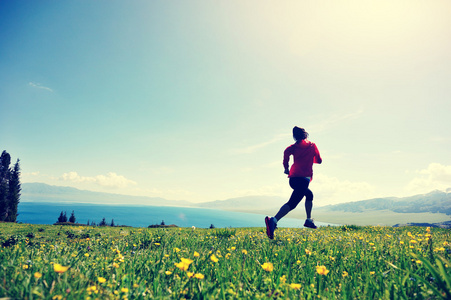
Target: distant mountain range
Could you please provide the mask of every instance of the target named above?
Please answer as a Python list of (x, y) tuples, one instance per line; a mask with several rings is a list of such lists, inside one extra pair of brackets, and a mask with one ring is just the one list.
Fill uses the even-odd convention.
[(386, 198), (377, 198), (368, 200), (358, 201), (326, 206), (316, 209), (327, 211), (338, 211), (359, 213), (364, 212), (380, 210), (387, 210), (399, 213), (441, 213), (451, 215), (451, 193), (442, 192), (437, 190), (432, 192), (425, 194), (401, 198), (392, 197)]
[(163, 198), (155, 197), (147, 197), (123, 195), (110, 193), (105, 193), (82, 190), (70, 187), (54, 186), (41, 183), (22, 183), (21, 202), (47, 202), (70, 203), (85, 203), (111, 205), (132, 205), (167, 206), (192, 206), (192, 202), (169, 200)]
[[(371, 199), (313, 208), (314, 213), (318, 220), (334, 223), (366, 225), (375, 224), (388, 225), (403, 224), (415, 222), (428, 223), (451, 221), (451, 209), (451, 193), (436, 191), (425, 194), (401, 198), (392, 197)], [(41, 183), (22, 183), (22, 191), (21, 202), (87, 203), (109, 205), (133, 205), (166, 206), (209, 208), (220, 210), (266, 214), (275, 214), (282, 204), (286, 202), (286, 198), (265, 196), (253, 196), (243, 197), (199, 203), (194, 203), (186, 201), (169, 200), (157, 197), (144, 197), (87, 191), (70, 187), (54, 186)], [(297, 209), (290, 213), (291, 217), (305, 218), (304, 209)]]

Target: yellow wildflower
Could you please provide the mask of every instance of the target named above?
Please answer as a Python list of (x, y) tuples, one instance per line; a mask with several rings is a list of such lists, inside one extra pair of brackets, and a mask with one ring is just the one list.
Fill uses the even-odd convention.
[(106, 282), (106, 279), (102, 277), (98, 277), (98, 279), (99, 283), (103, 283)]
[(22, 266), (23, 269), (27, 269), (30, 267), (26, 264), (25, 264), (23, 265)]
[(344, 271), (343, 270), (342, 276), (343, 278), (348, 276), (348, 272)]
[(170, 271), (165, 271), (166, 276), (167, 275), (171, 275), (173, 273)]
[(329, 272), (325, 266), (316, 266), (316, 270), (318, 274), (323, 275), (327, 275)]
[(218, 262), (218, 259), (213, 253), (210, 258), (210, 260), (214, 262)]
[(201, 255), (199, 253), (195, 251), (194, 253), (194, 257), (198, 257)]
[(84, 255), (85, 257), (89, 257), (89, 253), (85, 253)]
[(95, 291), (96, 291), (97, 287), (96, 289), (96, 286), (91, 286), (86, 289), (88, 292)]
[(54, 267), (54, 271), (58, 273), (63, 273), (67, 271), (69, 267), (67, 266), (63, 266), (60, 264), (54, 264), (53, 267)]
[(180, 270), (185, 271), (189, 268), (189, 265), (182, 262), (178, 263), (175, 263), (175, 266), (180, 269)]
[(305, 253), (308, 255), (311, 255), (313, 253), (307, 249), (305, 249)]
[(38, 279), (42, 277), (42, 274), (38, 272), (35, 272), (34, 275), (34, 277)]
[(193, 261), (194, 260), (183, 258), (181, 258), (181, 262), (177, 263), (175, 263), (175, 266), (180, 269), (180, 270), (185, 271), (189, 268), (189, 266)]
[(243, 249), (242, 252), (243, 254), (247, 255), (248, 254), (247, 250)]
[(262, 265), (261, 266), (264, 270), (268, 272), (272, 272), (274, 269), (274, 267), (272, 263), (265, 263)]
[(200, 273), (196, 273), (194, 276), (195, 278), (200, 279), (204, 279), (204, 275)]
[(189, 265), (190, 264), (194, 261), (193, 260), (184, 258), (181, 258), (181, 261), (184, 263)]
[(301, 284), (291, 283), (290, 286), (292, 289), (299, 290), (301, 288)]
[(126, 293), (130, 292), (129, 291), (129, 289), (127, 288), (123, 288), (122, 287), (121, 292)]

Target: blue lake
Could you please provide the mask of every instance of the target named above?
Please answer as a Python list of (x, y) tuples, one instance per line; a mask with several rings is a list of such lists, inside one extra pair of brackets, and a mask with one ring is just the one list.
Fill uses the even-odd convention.
[[(86, 224), (93, 221), (98, 224), (104, 217), (108, 225), (114, 220), (115, 225), (126, 225), (134, 227), (146, 227), (150, 225), (159, 224), (163, 221), (167, 225), (174, 224), (180, 227), (189, 227), (194, 226), (200, 228), (208, 228), (213, 224), (216, 228), (235, 227), (265, 227), (264, 221), (265, 215), (198, 208), (158, 206), (139, 206), (107, 205), (86, 204), (74, 203), (49, 203), (21, 202), (18, 207), (18, 222), (34, 224), (51, 224), (56, 223), (61, 211), (66, 211), (68, 219), (73, 211), (76, 218), (77, 223)], [(283, 227), (298, 228), (303, 227), (304, 220), (289, 218), (284, 218), (279, 222), (278, 227)], [(335, 225), (319, 222), (314, 222), (319, 226)]]

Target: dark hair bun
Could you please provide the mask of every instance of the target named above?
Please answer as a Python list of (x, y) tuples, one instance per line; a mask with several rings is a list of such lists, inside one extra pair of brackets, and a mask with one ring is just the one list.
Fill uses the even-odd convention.
[(293, 137), (297, 140), (303, 140), (307, 138), (308, 137), (308, 133), (306, 132), (304, 128), (302, 128), (295, 126), (293, 129)]

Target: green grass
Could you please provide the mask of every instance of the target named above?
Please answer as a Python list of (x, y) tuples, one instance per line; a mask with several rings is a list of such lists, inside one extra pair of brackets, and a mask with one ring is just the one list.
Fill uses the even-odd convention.
[[(0, 298), (25, 299), (281, 299), (449, 299), (451, 295), (450, 257), (451, 249), (451, 235), (449, 230), (432, 228), (429, 234), (426, 228), (414, 227), (393, 228), (389, 227), (362, 227), (356, 226), (322, 227), (316, 230), (300, 229), (277, 229), (274, 240), (269, 240), (262, 228), (206, 229), (176, 228), (129, 228), (56, 226), (0, 223)], [(58, 272), (58, 264), (69, 269)]]

